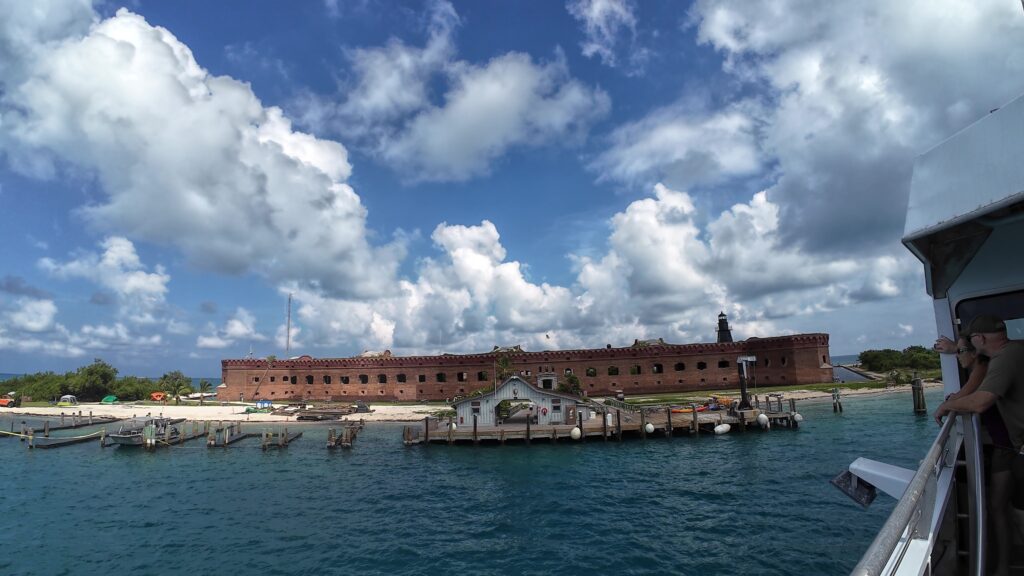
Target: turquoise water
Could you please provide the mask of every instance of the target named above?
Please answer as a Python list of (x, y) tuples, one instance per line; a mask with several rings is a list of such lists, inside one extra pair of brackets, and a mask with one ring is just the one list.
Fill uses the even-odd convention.
[[(52, 450), (30, 451), (16, 439), (0, 439), (0, 503), (6, 526), (0, 534), (0, 574), (188, 573), (279, 574), (669, 574), (839, 574), (852, 569), (895, 503), (883, 494), (868, 511), (861, 510), (827, 482), (860, 455), (915, 469), (938, 428), (927, 416), (914, 417), (909, 393), (846, 400), (842, 416), (833, 414), (830, 401), (798, 405), (806, 420), (801, 429), (667, 439), (481, 447), (401, 446), (401, 424), (368, 425), (351, 451), (326, 451), (326, 426), (305, 427), (306, 434), (284, 450), (261, 451), (255, 438), (226, 449), (208, 449), (197, 441), (155, 453), (85, 444)], [(942, 391), (928, 391), (929, 406), (935, 406)], [(11, 424), (0, 415), (0, 430)]]

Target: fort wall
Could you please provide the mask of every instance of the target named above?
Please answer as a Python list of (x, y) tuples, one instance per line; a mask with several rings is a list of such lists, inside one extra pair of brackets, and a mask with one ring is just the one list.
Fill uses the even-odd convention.
[(515, 350), (461, 355), (318, 358), (307, 356), (283, 360), (249, 359), (222, 359), (222, 382), (217, 395), (223, 400), (322, 401), (374, 400), (403, 401), (445, 400), (495, 385), (495, 376), (502, 357), (507, 357), (513, 372), (533, 384), (556, 386), (570, 374), (578, 377), (582, 388), (590, 396), (610, 395), (621, 389), (627, 395), (734, 388), (739, 387), (738, 356), (754, 356), (758, 359), (750, 374), (755, 384), (769, 386), (833, 382), (828, 347), (829, 334), (818, 333), (766, 338), (752, 338), (739, 342), (692, 344), (639, 343), (629, 347), (528, 352)]

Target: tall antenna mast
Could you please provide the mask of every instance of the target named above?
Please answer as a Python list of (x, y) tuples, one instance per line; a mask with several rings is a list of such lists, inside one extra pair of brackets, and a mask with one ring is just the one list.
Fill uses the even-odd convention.
[(286, 357), (290, 355), (290, 336), (291, 314), (291, 309), (292, 295), (293, 294), (289, 293), (288, 300), (287, 320), (286, 335)]

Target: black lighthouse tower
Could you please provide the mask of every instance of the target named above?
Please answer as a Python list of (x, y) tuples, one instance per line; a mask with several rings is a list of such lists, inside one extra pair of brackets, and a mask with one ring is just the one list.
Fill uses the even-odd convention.
[(718, 319), (717, 335), (718, 335), (717, 343), (729, 343), (733, 342), (731, 331), (727, 319), (727, 317), (724, 312), (720, 312)]

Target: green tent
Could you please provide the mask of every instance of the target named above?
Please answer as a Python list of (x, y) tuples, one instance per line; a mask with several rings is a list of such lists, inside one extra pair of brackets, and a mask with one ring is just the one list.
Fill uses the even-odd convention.
[(101, 400), (102, 405), (103, 404), (112, 404), (117, 403), (118, 399), (115, 395), (109, 395), (105, 397)]

